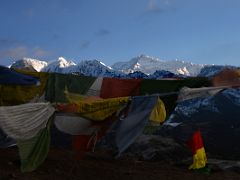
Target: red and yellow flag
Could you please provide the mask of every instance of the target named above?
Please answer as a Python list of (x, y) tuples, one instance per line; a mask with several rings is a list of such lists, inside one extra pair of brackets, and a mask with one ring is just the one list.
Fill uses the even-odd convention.
[(193, 163), (190, 167), (189, 165), (189, 169), (199, 169), (205, 167), (207, 162), (207, 159), (205, 151), (203, 144), (203, 141), (200, 132), (200, 130), (196, 131), (191, 138), (187, 143), (191, 150), (192, 150), (193, 156)]

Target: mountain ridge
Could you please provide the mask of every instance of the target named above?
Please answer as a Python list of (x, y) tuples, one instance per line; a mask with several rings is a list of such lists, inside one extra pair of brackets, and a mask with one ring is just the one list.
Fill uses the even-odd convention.
[(192, 63), (178, 60), (174, 60), (168, 61), (153, 57), (145, 55), (140, 55), (133, 58), (128, 61), (122, 62), (118, 62), (114, 63), (111, 67), (106, 65), (102, 62), (96, 59), (90, 60), (83, 60), (78, 63), (68, 60), (63, 57), (59, 57), (57, 60), (49, 61), (50, 62), (34, 59), (28, 58), (24, 58), (15, 62), (10, 66), (13, 68), (25, 68), (27, 67), (36, 71), (50, 72), (65, 73), (69, 73), (82, 74), (88, 76), (116, 77), (131, 78), (154, 78), (154, 79), (166, 77), (172, 77), (195, 76), (211, 76), (222, 70), (225, 66), (221, 66), (197, 64)]
[(169, 71), (175, 74), (178, 74), (192, 76), (196, 76), (204, 65), (200, 64), (194, 64), (194, 63), (177, 60), (171, 60), (167, 61), (145, 55), (141, 55), (131, 59), (130, 61), (124, 62), (118, 62), (112, 65), (112, 68), (115, 69), (120, 70), (126, 73), (131, 73), (135, 71), (140, 71), (146, 74), (151, 74), (158, 70), (164, 70)]

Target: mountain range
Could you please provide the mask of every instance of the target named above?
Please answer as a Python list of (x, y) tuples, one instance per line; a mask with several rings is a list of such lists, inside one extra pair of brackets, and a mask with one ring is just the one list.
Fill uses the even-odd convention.
[[(165, 61), (158, 58), (153, 57), (145, 55), (142, 55), (135, 57), (128, 61), (115, 63), (111, 67), (106, 65), (102, 62), (96, 59), (92, 60), (85, 60), (81, 61), (77, 64), (72, 61), (66, 59), (60, 56), (57, 60), (49, 61), (50, 62), (29, 58), (24, 58), (15, 62), (11, 66), (11, 68), (26, 69), (34, 70), (40, 72), (40, 71), (47, 72), (67, 73), (80, 74), (88, 76), (97, 76), (112, 77), (135, 78), (148, 78), (155, 79), (168, 77), (172, 78), (176, 77), (195, 76), (212, 76), (226, 67), (226, 66), (205, 65), (201, 64), (194, 64), (194, 63), (176, 60)], [(227, 66), (231, 68), (237, 68), (232, 66)]]

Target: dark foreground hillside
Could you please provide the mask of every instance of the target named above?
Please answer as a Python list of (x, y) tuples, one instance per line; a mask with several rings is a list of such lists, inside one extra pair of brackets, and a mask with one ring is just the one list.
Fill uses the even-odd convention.
[(29, 173), (20, 173), (17, 149), (15, 148), (0, 150), (0, 180), (43, 180), (54, 179), (58, 180), (62, 179), (71, 180), (104, 180), (109, 179), (114, 180), (118, 180), (122, 179), (127, 180), (154, 180), (158, 179), (167, 180), (174, 180), (178, 179), (191, 180), (200, 180), (204, 179), (211, 180), (240, 180), (240, 169), (234, 168), (223, 170), (213, 166), (210, 175), (202, 174), (188, 170), (188, 164), (168, 164), (165, 162), (146, 162), (133, 160), (126, 158), (115, 160), (111, 158), (107, 155), (102, 153), (89, 154), (80, 160), (76, 160), (74, 157), (73, 152), (67, 150), (57, 149), (51, 149), (46, 160), (36, 171)]

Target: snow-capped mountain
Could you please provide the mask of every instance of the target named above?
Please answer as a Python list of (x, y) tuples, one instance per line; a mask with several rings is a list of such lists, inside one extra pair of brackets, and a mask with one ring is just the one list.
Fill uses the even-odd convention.
[(68, 67), (68, 73), (75, 73), (77, 72), (83, 74), (87, 76), (106, 76), (108, 77), (120, 76), (124, 73), (118, 72), (114, 70), (110, 67), (105, 65), (105, 64), (100, 61), (96, 60), (84, 60), (86, 61), (82, 61), (76, 65), (74, 65), (74, 67), (70, 69)]
[(65, 58), (61, 57), (59, 57), (57, 61), (52, 61), (48, 62), (47, 66), (42, 69), (42, 71), (47, 72), (53, 72), (64, 73), (68, 73), (70, 71), (75, 68), (76, 64), (72, 61), (66, 60)]
[(155, 71), (160, 70), (165, 70), (174, 73), (174, 74), (178, 74), (194, 76), (198, 75), (200, 71), (204, 66), (205, 65), (197, 64), (193, 64), (193, 63), (176, 60), (168, 61), (164, 61), (157, 58), (152, 57), (144, 55), (140, 55), (140, 56), (134, 58), (127, 62), (120, 62), (113, 64), (112, 68), (127, 73), (131, 73), (136, 71), (140, 71), (146, 74), (153, 74)]
[(215, 65), (207, 65), (203, 67), (198, 75), (198, 76), (207, 77), (211, 77), (217, 74), (221, 71), (226, 68), (231, 69), (237, 69), (237, 67), (231, 66)]
[(175, 60), (171, 61), (164, 61), (157, 58), (152, 57), (144, 55), (139, 56), (134, 58), (129, 61), (116, 63), (111, 67), (107, 66), (99, 60), (87, 60), (81, 61), (77, 64), (72, 61), (66, 59), (60, 56), (57, 60), (50, 61), (48, 62), (35, 59), (28, 58), (24, 58), (12, 64), (11, 68), (26, 69), (36, 71), (52, 72), (63, 73), (68, 73), (79, 74), (89, 76), (119, 77), (126, 78), (146, 78), (151, 79), (168, 78), (172, 78), (190, 76), (197, 76), (199, 73), (199, 76), (211, 77), (222, 70), (226, 67), (231, 68), (237, 68), (232, 66), (221, 66), (194, 64), (193, 63)]
[(11, 68), (22, 69), (26, 69), (34, 71), (42, 71), (42, 69), (46, 67), (49, 64), (45, 61), (38, 60), (36, 59), (28, 58), (24, 58), (15, 62), (11, 65)]

